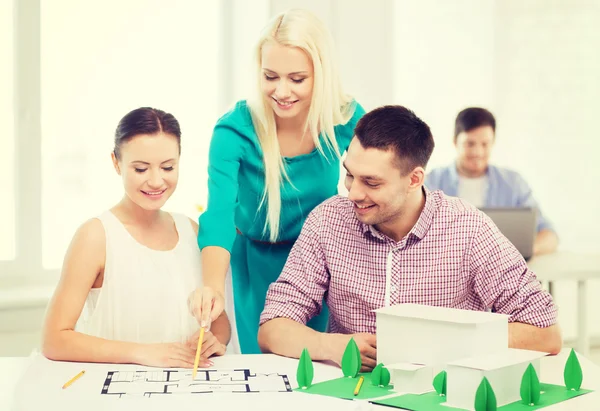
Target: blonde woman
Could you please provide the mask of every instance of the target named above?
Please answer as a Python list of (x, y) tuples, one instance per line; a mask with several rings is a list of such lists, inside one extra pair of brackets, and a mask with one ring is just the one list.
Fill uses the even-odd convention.
[[(206, 212), (201, 215), (198, 242), (202, 255), (204, 288), (198, 289), (192, 297), (192, 312), (205, 327), (224, 310), (226, 272), (231, 264), (234, 310), (229, 315), (235, 318), (233, 333), (237, 335), (242, 353), (260, 353), (257, 341), (259, 320), (269, 285), (277, 279), (308, 213), (321, 202), (337, 193), (341, 154), (347, 149), (357, 122), (365, 110), (342, 90), (336, 65), (332, 38), (321, 21), (305, 10), (291, 10), (277, 16), (266, 26), (256, 46), (257, 76), (257, 91), (254, 99), (240, 102), (220, 119), (215, 127), (209, 154), (209, 200)], [(322, 312), (311, 325), (322, 332), (327, 326), (327, 312)]]

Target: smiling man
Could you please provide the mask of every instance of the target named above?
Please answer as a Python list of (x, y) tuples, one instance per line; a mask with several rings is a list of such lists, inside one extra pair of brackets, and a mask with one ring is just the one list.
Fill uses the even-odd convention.
[[(544, 290), (519, 253), (484, 213), (461, 199), (446, 196), (440, 191), (430, 192), (423, 186), (425, 168), (434, 147), (429, 127), (412, 112), (402, 106), (385, 106), (366, 114), (358, 123), (345, 160), (347, 197), (335, 196), (314, 209), (307, 219), (278, 280), (269, 287), (258, 338), (261, 350), (297, 358), (306, 347), (314, 360), (331, 360), (339, 364), (348, 340), (353, 336), (362, 354), (363, 370), (376, 366), (376, 318), (373, 310), (389, 305), (411, 303), (476, 310), (488, 310), (509, 315), (509, 346), (557, 353), (561, 347), (561, 337), (556, 321), (557, 311), (550, 295)], [(319, 313), (324, 296), (330, 311), (329, 333), (319, 333), (305, 326), (306, 322)]]
[(434, 169), (427, 175), (425, 185), (432, 190), (442, 190), (447, 195), (461, 197), (477, 207), (530, 207), (538, 210), (537, 227), (537, 235), (534, 242), (533, 254), (542, 254), (554, 252), (558, 245), (558, 237), (550, 221), (543, 215), (530, 187), (520, 174), (510, 169), (495, 166), (489, 163), (491, 153), (495, 140), (496, 121), (492, 113), (484, 108), (472, 107), (463, 110), (458, 114), (455, 121), (454, 142), (457, 154), (456, 160), (448, 166)]

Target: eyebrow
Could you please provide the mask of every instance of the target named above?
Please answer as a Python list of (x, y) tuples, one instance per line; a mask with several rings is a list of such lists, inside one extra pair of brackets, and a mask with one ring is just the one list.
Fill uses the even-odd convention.
[[(308, 71), (298, 71), (300, 72), (295, 72), (289, 73), (286, 75), (307, 75), (309, 74)], [(263, 67), (263, 70), (273, 74), (279, 74), (274, 71)]]
[(382, 181), (383, 179), (379, 177), (375, 176), (361, 176), (360, 178), (364, 180), (373, 181)]
[[(150, 163), (143, 161), (139, 160), (135, 160), (130, 163), (134, 164), (132, 163), (137, 163), (146, 165), (150, 165)], [(163, 164), (169, 162), (171, 162), (175, 160), (176, 159), (173, 158), (166, 160), (160, 163)]]
[[(376, 176), (360, 176), (359, 178), (363, 179), (361, 180), (376, 181), (382, 181), (384, 180), (380, 177)], [(350, 172), (347, 167), (345, 162), (344, 160), (342, 164), (346, 171)]]

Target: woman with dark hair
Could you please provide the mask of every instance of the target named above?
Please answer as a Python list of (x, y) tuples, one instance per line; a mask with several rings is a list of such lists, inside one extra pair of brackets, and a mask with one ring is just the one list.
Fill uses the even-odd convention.
[[(173, 115), (151, 108), (139, 108), (128, 113), (120, 122), (116, 130), (114, 150), (111, 155), (115, 171), (123, 178), (124, 194), (120, 202), (100, 215), (85, 222), (75, 233), (63, 264), (61, 278), (48, 309), (43, 332), (43, 354), (50, 359), (89, 362), (130, 363), (163, 367), (193, 367), (199, 328), (198, 323), (189, 311), (187, 296), (201, 284), (201, 255), (196, 244), (198, 224), (183, 215), (160, 210), (173, 193), (178, 183), (181, 132), (178, 122)], [(208, 358), (213, 355), (223, 355), (230, 336), (228, 317), (223, 313), (204, 334), (201, 366), (213, 365)]]

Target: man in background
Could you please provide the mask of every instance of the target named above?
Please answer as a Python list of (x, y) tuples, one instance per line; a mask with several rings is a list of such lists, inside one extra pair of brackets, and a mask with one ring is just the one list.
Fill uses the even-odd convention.
[(530, 187), (521, 175), (514, 171), (489, 164), (489, 160), (495, 139), (496, 122), (492, 113), (483, 108), (471, 107), (463, 110), (459, 113), (455, 121), (454, 142), (457, 152), (457, 158), (451, 165), (432, 170), (426, 177), (425, 185), (431, 190), (442, 190), (446, 195), (460, 197), (477, 207), (528, 207), (537, 209), (537, 233), (533, 247), (533, 254), (538, 255), (554, 252), (558, 244), (558, 237), (551, 224), (543, 215)]

